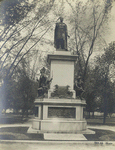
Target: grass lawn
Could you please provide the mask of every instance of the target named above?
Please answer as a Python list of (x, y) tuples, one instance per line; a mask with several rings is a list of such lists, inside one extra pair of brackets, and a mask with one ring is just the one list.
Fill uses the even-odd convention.
[(115, 141), (115, 132), (107, 130), (94, 129), (90, 129), (96, 132), (95, 133), (95, 134), (90, 135), (92, 134), (88, 134), (84, 135), (87, 139), (87, 140), (92, 141)]
[[(29, 134), (27, 133), (28, 127), (8, 127), (4, 128), (0, 128), (0, 139), (7, 140), (44, 140), (43, 135), (44, 134)], [(87, 139), (89, 141), (115, 141), (115, 132), (110, 131), (106, 130), (92, 129), (90, 130), (93, 130), (97, 133), (93, 135), (84, 135)]]
[[(92, 118), (93, 117), (86, 119), (88, 124), (91, 125), (103, 125), (103, 116), (94, 116), (96, 117)], [(115, 117), (110, 117), (112, 118), (106, 117), (106, 121), (105, 125), (111, 126), (115, 126)]]
[(17, 114), (12, 114), (8, 113), (10, 114), (2, 114), (0, 117), (0, 124), (9, 124), (22, 123), (26, 122), (29, 118), (30, 117), (26, 118), (22, 118), (22, 116)]
[(43, 140), (43, 134), (29, 134), (27, 133), (28, 127), (6, 127), (4, 128), (0, 128), (0, 139), (9, 140)]
[[(28, 127), (3, 127), (5, 128), (0, 128), (0, 139), (13, 140), (44, 140), (43, 134), (29, 134), (27, 133)], [(97, 133), (93, 135), (84, 135), (87, 139), (89, 141), (115, 141), (115, 132), (107, 130), (94, 129), (90, 129), (93, 130)], [(4, 115), (2, 116), (2, 120), (0, 122), (2, 124), (12, 124), (19, 123), (23, 123), (28, 119), (22, 120), (22, 119), (20, 115), (15, 115), (7, 114), (9, 115)], [(86, 119), (89, 126), (90, 125), (103, 125), (103, 117), (101, 116), (96, 116), (93, 118)], [(108, 116), (106, 119), (106, 124), (104, 125), (115, 126), (115, 116), (110, 118)]]

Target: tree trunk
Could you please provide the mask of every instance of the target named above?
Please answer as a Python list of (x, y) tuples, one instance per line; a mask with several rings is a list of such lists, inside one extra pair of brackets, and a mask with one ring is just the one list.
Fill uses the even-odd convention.
[(106, 122), (107, 112), (107, 101), (106, 96), (105, 94), (104, 103), (104, 113), (103, 124), (107, 123)]
[(24, 117), (25, 113), (25, 109), (22, 109), (22, 120)]
[(28, 110), (26, 110), (26, 118), (28, 118)]
[(88, 118), (90, 118), (90, 110), (88, 113)]
[(107, 98), (106, 91), (107, 93), (106, 89), (107, 79), (107, 73), (105, 76), (105, 83), (104, 96), (104, 113), (103, 124), (107, 123), (106, 122), (107, 110)]
[(94, 110), (92, 113), (92, 118), (94, 118)]

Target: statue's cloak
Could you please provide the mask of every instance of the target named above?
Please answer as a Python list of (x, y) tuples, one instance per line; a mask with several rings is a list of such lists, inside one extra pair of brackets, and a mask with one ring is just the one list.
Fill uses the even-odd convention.
[(67, 34), (68, 36), (67, 31), (67, 25), (64, 23), (63, 23), (59, 22), (61, 23), (56, 23), (55, 31), (54, 36), (54, 45), (56, 49), (58, 46), (57, 47), (57, 43), (58, 45), (57, 40), (62, 39), (64, 40), (64, 49), (67, 49)]

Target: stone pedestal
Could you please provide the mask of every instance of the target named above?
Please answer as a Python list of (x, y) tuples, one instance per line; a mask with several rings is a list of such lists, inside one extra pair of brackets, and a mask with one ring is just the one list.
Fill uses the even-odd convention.
[(72, 55), (71, 56), (69, 52), (58, 51), (57, 53), (50, 55), (48, 55), (48, 61), (50, 64), (50, 68), (51, 66), (50, 71), (51, 71), (50, 75), (54, 77), (53, 78), (50, 88), (53, 89), (56, 84), (60, 86), (65, 86), (69, 85), (72, 90), (73, 90), (74, 78), (74, 63), (77, 59), (77, 56)]
[(57, 51), (53, 54), (48, 55), (48, 61), (50, 65), (50, 77), (53, 77), (53, 80), (52, 80), (48, 94), (48, 98), (52, 97), (51, 96), (51, 93), (54, 89), (55, 85), (62, 86), (69, 86), (69, 90), (73, 92), (73, 98), (75, 98), (74, 83), (74, 64), (76, 60), (77, 62), (77, 56), (75, 55), (71, 55), (71, 53), (67, 51)]
[(86, 123), (87, 125), (85, 118), (83, 118), (83, 109), (86, 104), (85, 101), (77, 99), (45, 99), (41, 100), (36, 98), (35, 105), (38, 109), (39, 110), (37, 116), (33, 121), (33, 123), (32, 127), (35, 129), (39, 130), (39, 132), (45, 133), (76, 133), (79, 131), (87, 130), (86, 129)]
[[(42, 99), (36, 98), (35, 102), (35, 106), (37, 111), (36, 116), (33, 120), (32, 128), (31, 128), (33, 133), (49, 133), (54, 135), (56, 133), (65, 134), (76, 134), (86, 132), (86, 130), (87, 124), (83, 114), (84, 114), (83, 111), (86, 104), (85, 100), (76, 99), (74, 88), (74, 64), (77, 59), (77, 56), (73, 55), (71, 55), (71, 53), (67, 51), (57, 51), (53, 54), (48, 55), (48, 61), (50, 65), (50, 76), (54, 78), (53, 79), (51, 83), (50, 88), (48, 92), (48, 98), (44, 98)], [(72, 97), (68, 98), (66, 97), (62, 98), (58, 97), (52, 97), (52, 93), (55, 89), (55, 85), (57, 85), (61, 87), (64, 87), (69, 86), (69, 92), (72, 92)]]

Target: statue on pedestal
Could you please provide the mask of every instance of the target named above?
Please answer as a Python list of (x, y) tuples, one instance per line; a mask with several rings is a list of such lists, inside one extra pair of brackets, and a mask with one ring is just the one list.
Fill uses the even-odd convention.
[(67, 26), (64, 22), (63, 24), (63, 18), (62, 17), (58, 18), (60, 19), (60, 22), (58, 23), (56, 23), (55, 31), (54, 36), (54, 47), (57, 49), (64, 49), (62, 50), (67, 51), (67, 37), (69, 37), (68, 33), (67, 32)]
[(47, 93), (50, 85), (51, 80), (52, 82), (52, 77), (49, 81), (48, 79), (45, 73), (46, 73), (46, 69), (43, 67), (40, 71), (41, 74), (39, 79), (38, 82), (39, 83), (38, 90), (38, 97), (45, 97), (45, 93)]
[(75, 80), (74, 89), (76, 92), (76, 97), (80, 97), (78, 98), (82, 99), (82, 95), (84, 92), (83, 86), (83, 82), (80, 76), (79, 76), (77, 80)]

